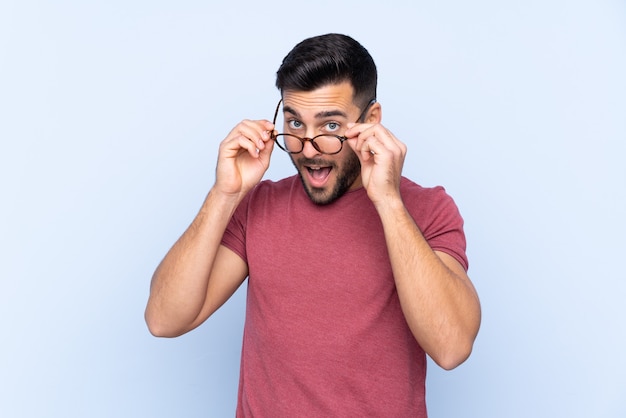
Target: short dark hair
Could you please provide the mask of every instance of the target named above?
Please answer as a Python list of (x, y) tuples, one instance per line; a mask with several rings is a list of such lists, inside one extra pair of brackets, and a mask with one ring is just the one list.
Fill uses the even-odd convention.
[(336, 84), (346, 81), (350, 82), (354, 90), (353, 102), (360, 106), (364, 106), (371, 100), (376, 98), (377, 76), (376, 66), (373, 59), (367, 50), (358, 42), (349, 36), (333, 33), (309, 38), (297, 44), (286, 56), (277, 72), (276, 86), (282, 93), (287, 90), (302, 91), (311, 91), (330, 84)]

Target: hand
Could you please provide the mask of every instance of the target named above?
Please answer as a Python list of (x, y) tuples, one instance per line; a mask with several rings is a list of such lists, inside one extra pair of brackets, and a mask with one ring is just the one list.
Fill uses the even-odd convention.
[(400, 199), (400, 182), (403, 165), (407, 150), (406, 145), (397, 139), (393, 134), (380, 124), (349, 124), (348, 129), (344, 135), (348, 138), (348, 143), (360, 160), (362, 183), (375, 206), (385, 203), (389, 203), (396, 199)]
[(229, 195), (237, 195), (241, 198), (260, 181), (266, 171), (269, 167), (270, 159), (274, 144), (270, 137), (270, 132), (274, 130), (274, 125), (266, 120), (244, 120), (237, 125), (220, 144), (216, 173), (215, 189)]

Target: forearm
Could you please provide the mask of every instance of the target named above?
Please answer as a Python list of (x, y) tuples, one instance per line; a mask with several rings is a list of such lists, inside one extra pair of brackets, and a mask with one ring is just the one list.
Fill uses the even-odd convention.
[(443, 253), (444, 260), (433, 251), (399, 198), (391, 203), (378, 208), (382, 221), (397, 290), (403, 312), (409, 326), (417, 341), (433, 360), (446, 369), (454, 368), (461, 363), (469, 356), (480, 322), (480, 309), (476, 292), (459, 263)]
[(239, 203), (237, 199), (223, 195), (211, 190), (193, 222), (166, 255), (154, 273), (150, 288), (150, 295), (145, 314), (146, 321), (151, 332), (159, 336), (176, 336), (188, 331), (200, 313), (205, 302), (212, 268), (223, 234), (231, 216)]

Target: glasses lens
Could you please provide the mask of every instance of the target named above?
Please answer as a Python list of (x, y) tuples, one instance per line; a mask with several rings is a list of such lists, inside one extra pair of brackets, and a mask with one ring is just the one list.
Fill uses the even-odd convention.
[(303, 150), (303, 145), (299, 138), (296, 136), (288, 134), (279, 134), (276, 136), (276, 140), (281, 147), (286, 151), (290, 153), (297, 153)]
[[(342, 143), (340, 139), (333, 135), (318, 135), (313, 140), (319, 151), (325, 154), (334, 154), (339, 152), (342, 147)], [(290, 153), (300, 153), (303, 149), (303, 141), (297, 136), (289, 134), (278, 134), (275, 139), (284, 150)], [(305, 143), (308, 140), (304, 140)]]
[(340, 139), (333, 135), (319, 135), (314, 138), (314, 141), (317, 145), (319, 149), (322, 153), (329, 154), (333, 154), (337, 153), (341, 150), (342, 146)]

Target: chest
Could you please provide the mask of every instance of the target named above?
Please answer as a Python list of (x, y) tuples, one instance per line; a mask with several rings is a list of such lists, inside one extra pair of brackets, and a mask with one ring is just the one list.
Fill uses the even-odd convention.
[(312, 207), (304, 209), (292, 205), (290, 201), (271, 203), (271, 211), (264, 210), (256, 216), (250, 213), (246, 236), (249, 271), (249, 285), (270, 296), (283, 297), (314, 305), (321, 302), (345, 304), (347, 299), (358, 306), (395, 291), (395, 287), (381, 223), (371, 203), (355, 198), (338, 207)]

